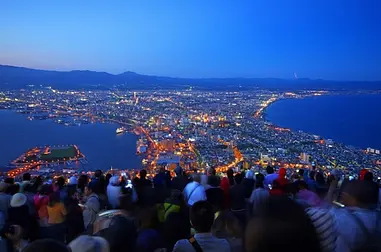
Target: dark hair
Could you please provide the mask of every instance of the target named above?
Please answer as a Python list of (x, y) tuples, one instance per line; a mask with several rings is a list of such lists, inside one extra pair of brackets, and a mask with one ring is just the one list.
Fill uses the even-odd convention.
[(88, 176), (84, 174), (83, 174), (79, 176), (78, 181), (78, 186), (77, 184), (78, 189), (79, 189), (83, 192), (85, 188), (88, 183)]
[(364, 181), (373, 181), (373, 179), (374, 177), (372, 172), (367, 172), (364, 176)]
[(307, 189), (308, 189), (308, 186), (306, 182), (301, 180), (295, 182), (297, 186), (298, 190)]
[(269, 165), (269, 166), (266, 167), (266, 171), (269, 175), (270, 174), (274, 173), (274, 168), (273, 167)]
[(234, 177), (234, 179), (236, 183), (237, 184), (241, 184), (242, 182), (244, 177), (242, 173), (237, 173)]
[(213, 225), (212, 228), (212, 234), (218, 238), (243, 238), (243, 228), (240, 222), (234, 214), (230, 211), (224, 211), (219, 214), (219, 215), (215, 220)]
[(319, 252), (321, 251), (319, 239), (314, 226), (312, 222), (301, 206), (291, 199), (287, 197), (271, 197), (255, 211), (254, 216), (255, 216), (248, 224), (245, 234), (245, 247), (247, 252), (258, 252), (262, 251), (273, 252), (285, 251), (302, 252), (306, 251), (306, 247), (311, 252)]
[(325, 185), (326, 182), (324, 176), (321, 172), (317, 172), (315, 178), (316, 181), (318, 185)]
[(257, 188), (264, 188), (264, 180), (265, 178), (263, 174), (259, 173), (254, 176), (256, 177), (255, 186)]
[(140, 170), (139, 174), (141, 179), (142, 179), (146, 178), (147, 172), (145, 169), (141, 169), (143, 170)]
[(59, 202), (60, 202), (60, 197), (59, 192), (52, 192), (54, 193), (50, 193), (49, 196), (49, 205), (52, 206)]
[(8, 186), (7, 190), (7, 194), (13, 195), (19, 192), (20, 189), (20, 185), (18, 184), (10, 184), (12, 185)]
[(91, 190), (93, 193), (98, 194), (100, 190), (100, 185), (99, 181), (95, 180), (92, 180), (87, 186), (88, 190)]
[(63, 188), (65, 184), (65, 180), (64, 177), (61, 176), (57, 178), (57, 180), (56, 184), (58, 185), (59, 189), (62, 189)]
[(100, 178), (102, 175), (103, 174), (101, 170), (100, 171), (99, 169), (95, 171), (94, 174), (95, 179), (96, 178)]
[(174, 212), (170, 212), (172, 213), (169, 213), (163, 225), (163, 237), (166, 245), (167, 251), (172, 251), (174, 246), (178, 240), (185, 239), (189, 238), (190, 234), (190, 224), (184, 216), (180, 213)]
[(132, 220), (130, 220), (123, 216), (119, 216), (112, 217), (112, 219), (108, 228), (100, 233), (100, 236), (107, 240), (109, 244), (110, 248), (110, 252), (122, 252), (135, 251), (136, 242), (137, 236), (136, 228)]
[(141, 229), (156, 229), (159, 223), (157, 211), (155, 207), (147, 207), (139, 210), (138, 215), (137, 213), (138, 227)]
[(48, 184), (44, 184), (40, 186), (39, 186), (37, 190), (41, 195), (48, 195), (53, 192), (52, 186)]
[(210, 232), (214, 221), (214, 209), (212, 205), (206, 201), (198, 201), (191, 207), (190, 214), (190, 219), (194, 229), (198, 232), (203, 233)]
[(216, 175), (212, 175), (208, 177), (208, 184), (213, 187), (219, 187), (220, 183), (220, 181), (219, 177), (215, 176)]
[(377, 185), (375, 182), (371, 181), (352, 180), (343, 188), (343, 192), (353, 197), (357, 202), (359, 207), (367, 207), (365, 208), (372, 206), (378, 202), (378, 198), (379, 190)]
[(316, 172), (314, 171), (310, 171), (309, 176), (310, 179), (315, 180), (315, 176)]
[(31, 174), (29, 173), (24, 173), (22, 177), (23, 179), (23, 181), (30, 181), (31, 179)]
[(26, 183), (24, 187), (24, 192), (34, 193), (35, 192), (34, 188), (35, 189), (33, 185), (34, 184)]
[(227, 171), (227, 175), (229, 182), (230, 186), (234, 185), (235, 183), (234, 177), (234, 173), (233, 169), (229, 168)]
[(49, 239), (40, 239), (42, 240), (37, 240), (28, 245), (23, 251), (24, 252), (34, 252), (39, 251), (43, 252), (47, 251), (62, 252), (68, 252), (70, 251), (67, 246), (63, 243), (55, 240)]
[(304, 175), (304, 169), (299, 169), (298, 173), (302, 178)]
[(8, 184), (14, 184), (14, 178), (10, 177), (6, 177), (8, 178), (5, 178), (4, 182)]

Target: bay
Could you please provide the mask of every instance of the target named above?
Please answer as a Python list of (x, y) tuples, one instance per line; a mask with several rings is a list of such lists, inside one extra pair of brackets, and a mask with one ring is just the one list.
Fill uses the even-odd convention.
[(121, 169), (133, 168), (136, 169), (141, 168), (141, 159), (136, 154), (136, 147), (137, 135), (130, 133), (126, 133), (118, 136), (115, 132), (118, 125), (105, 123), (83, 124), (80, 126), (66, 126), (55, 123), (49, 120), (28, 120), (26, 115), (19, 114), (13, 111), (4, 110), (0, 110), (0, 167), (4, 167), (8, 165), (10, 161), (16, 158), (24, 152), (29, 149), (36, 146), (52, 145), (66, 145), (73, 144), (77, 145), (86, 158), (89, 163), (82, 168), (90, 170), (97, 170), (95, 169), (107, 170), (111, 167)]
[(319, 135), (325, 138), (329, 138), (335, 141), (361, 148), (371, 147), (377, 149), (381, 149), (381, 95), (361, 94), (363, 95), (333, 95), (309, 97), (301, 99), (289, 99), (277, 101), (269, 106), (266, 111), (266, 119), (276, 125), (293, 129), (294, 130), (301, 130), (308, 133)]

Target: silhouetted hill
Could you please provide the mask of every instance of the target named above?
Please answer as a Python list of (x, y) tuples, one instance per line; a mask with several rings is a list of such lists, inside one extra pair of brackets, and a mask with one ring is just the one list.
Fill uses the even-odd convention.
[(50, 86), (60, 89), (73, 89), (90, 88), (105, 89), (115, 87), (133, 89), (164, 89), (187, 88), (191, 86), (195, 89), (214, 90), (245, 90), (259, 88), (286, 90), (317, 89), (342, 90), (357, 90), (362, 89), (366, 90), (381, 89), (381, 81), (375, 82), (342, 82), (321, 80), (301, 79), (294, 80), (270, 78), (177, 78), (143, 75), (132, 72), (126, 72), (116, 75), (104, 72), (86, 71), (73, 70), (75, 71), (57, 71), (30, 69), (28, 68), (4, 65), (0, 65), (0, 88), (5, 89), (15, 89), (27, 87), (28, 85), (43, 86)]

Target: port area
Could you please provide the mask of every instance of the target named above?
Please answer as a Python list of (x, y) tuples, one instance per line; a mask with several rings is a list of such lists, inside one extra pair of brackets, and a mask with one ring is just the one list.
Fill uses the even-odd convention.
[(47, 146), (35, 147), (30, 149), (14, 160), (10, 164), (8, 168), (7, 175), (10, 177), (15, 177), (21, 175), (21, 174), (30, 170), (38, 170), (42, 168), (51, 168), (58, 167), (63, 164), (71, 164), (71, 162), (75, 162), (79, 161), (83, 163), (87, 162), (84, 154), (80, 152), (79, 148), (75, 145), (66, 145), (62, 146)]

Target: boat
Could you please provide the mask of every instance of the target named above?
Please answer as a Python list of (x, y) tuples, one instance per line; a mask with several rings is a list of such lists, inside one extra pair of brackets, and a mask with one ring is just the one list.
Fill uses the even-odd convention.
[(125, 132), (126, 130), (126, 128), (122, 127), (116, 129), (116, 134), (120, 134)]

